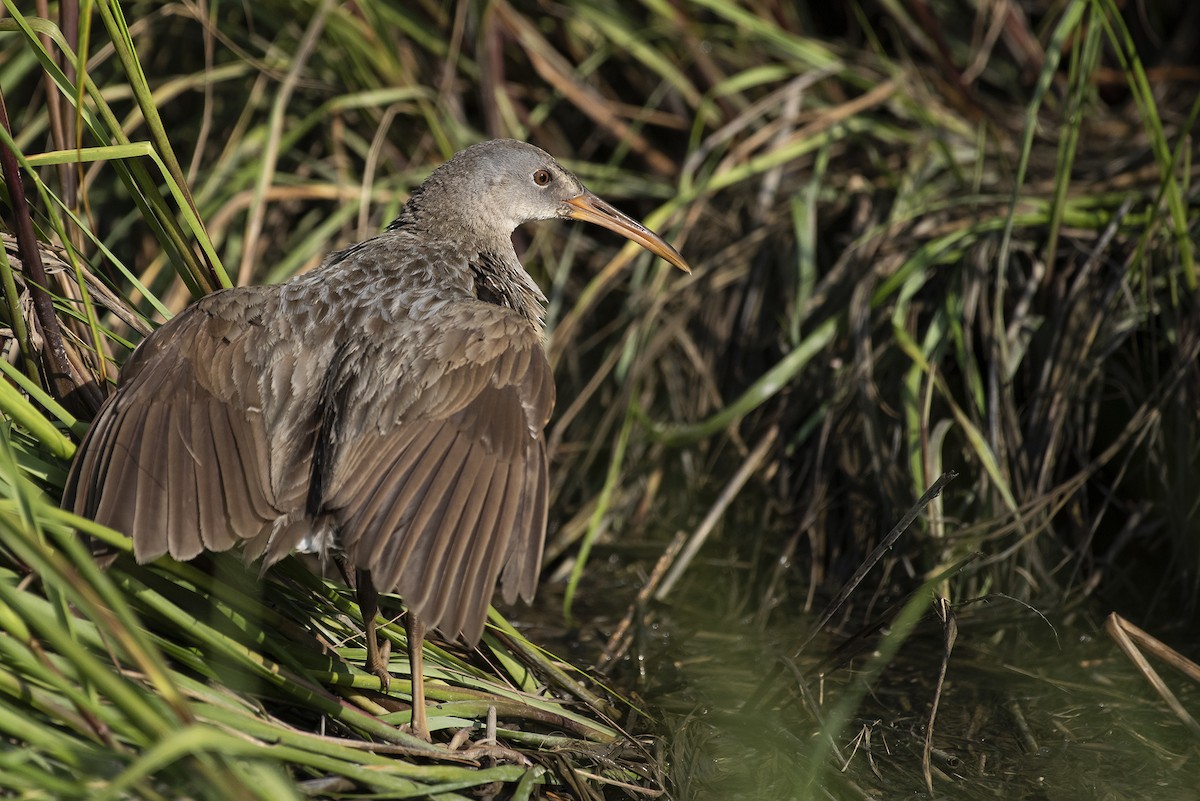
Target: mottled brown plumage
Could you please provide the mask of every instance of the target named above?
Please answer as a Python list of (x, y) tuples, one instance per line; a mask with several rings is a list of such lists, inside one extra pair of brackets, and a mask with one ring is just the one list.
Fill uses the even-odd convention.
[[(131, 535), (139, 562), (169, 554), (182, 561), (244, 542), (246, 555), (269, 566), (294, 550), (339, 554), (357, 570), (368, 630), (369, 665), (387, 685), (386, 652), (380, 653), (374, 637), (374, 588), (400, 593), (409, 609), (417, 680), (423, 624), (472, 644), (479, 639), (497, 582), (506, 601), (531, 598), (537, 583), (547, 512), (547, 469), (543, 433), (554, 403), (554, 384), (542, 346), (541, 313), (544, 297), (516, 258), (509, 236), (525, 221), (558, 217), (588, 220), (618, 232), (686, 270), (682, 257), (661, 239), (599, 200), (544, 152), (526, 143), (499, 140), (472, 146), (432, 173), (385, 233), (330, 255), (318, 269), (279, 285), (228, 289), (203, 298), (148, 337), (127, 361), (117, 390), (100, 411), (79, 450), (66, 486), (64, 507)], [(423, 699), (414, 687), (414, 729), (424, 736)]]

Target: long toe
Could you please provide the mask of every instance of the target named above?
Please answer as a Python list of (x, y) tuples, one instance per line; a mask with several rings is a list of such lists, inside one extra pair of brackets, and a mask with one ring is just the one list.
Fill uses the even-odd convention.
[(389, 664), (391, 645), (390, 640), (384, 639), (373, 649), (368, 649), (368, 656), (365, 666), (367, 671), (379, 678), (381, 685), (381, 691), (386, 694), (390, 689), (391, 675), (389, 669)]

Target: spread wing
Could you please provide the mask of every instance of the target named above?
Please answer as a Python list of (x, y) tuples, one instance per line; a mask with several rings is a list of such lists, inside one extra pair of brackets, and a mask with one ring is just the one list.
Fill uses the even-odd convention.
[[(75, 457), (64, 492), (63, 507), (132, 536), (137, 560), (145, 562), (167, 553), (183, 561), (205, 550), (222, 551), (243, 539), (260, 536), (288, 514), (302, 510), (308, 475), (302, 431), (293, 438), (294, 454), (272, 454), (267, 433), (274, 398), (264, 398), (262, 377), (269, 372), (277, 383), (290, 383), (305, 372), (286, 350), (272, 354), (270, 368), (253, 344), (264, 339), (256, 305), (270, 295), (256, 290), (231, 290), (210, 296), (190, 307), (145, 340), (125, 365), (119, 387), (100, 410)], [(309, 443), (314, 432), (309, 423)]]
[(497, 581), (506, 600), (530, 599), (536, 587), (546, 526), (548, 483), (543, 431), (554, 404), (554, 384), (537, 329), (507, 308), (470, 302), (413, 328), (411, 341), (381, 345), (404, 354), (399, 360), (364, 354), (361, 365), (383, 365), (373, 375), (364, 370), (337, 390), (346, 397), (326, 400), (326, 408), (340, 409), (334, 430), (356, 432), (354, 441), (338, 441), (322, 478), (325, 513), (335, 516), (346, 556), (356, 567), (369, 570), (377, 587), (396, 590), (418, 617), (447, 636), (478, 641)]
[(127, 362), (118, 391), (105, 403), (80, 447), (64, 491), (64, 507), (131, 535), (140, 562), (168, 553), (182, 561), (247, 540), (246, 553), (273, 563), (301, 544), (326, 544), (332, 532), (354, 566), (369, 570), (377, 588), (397, 591), (416, 615), (448, 636), (478, 641), (497, 582), (507, 600), (530, 599), (536, 587), (546, 523), (548, 484), (543, 430), (554, 404), (554, 384), (536, 327), (512, 310), (477, 302), (456, 303), (421, 321), (411, 319), (400, 333), (369, 315), (362, 330), (340, 329), (338, 347), (303, 350), (294, 332), (306, 325), (301, 308), (280, 315), (271, 287), (219, 292), (198, 302), (149, 337)]

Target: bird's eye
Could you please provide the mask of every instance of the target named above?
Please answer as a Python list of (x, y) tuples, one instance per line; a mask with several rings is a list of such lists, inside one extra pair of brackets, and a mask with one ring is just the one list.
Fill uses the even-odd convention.
[(552, 180), (551, 174), (548, 170), (540, 169), (533, 173), (532, 177), (535, 184), (539, 186), (544, 187), (550, 184)]

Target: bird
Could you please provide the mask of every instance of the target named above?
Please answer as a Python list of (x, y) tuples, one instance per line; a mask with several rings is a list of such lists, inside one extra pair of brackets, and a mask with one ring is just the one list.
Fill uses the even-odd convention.
[(352, 569), (367, 645), (366, 667), (388, 693), (390, 641), (377, 639), (378, 593), (393, 592), (404, 601), (412, 688), (411, 733), (429, 742), (421, 650), (429, 628), (471, 647), (478, 643), (497, 584), (506, 602), (531, 601), (537, 585), (548, 514), (548, 471), (544, 432), (555, 402), (555, 385), (544, 347), (544, 296), (515, 253), (511, 233), (527, 221), (554, 219), (585, 221), (614, 231), (684, 271), (691, 271), (681, 254), (657, 234), (603, 201), (542, 149), (522, 141), (500, 139), (471, 144), (438, 167), (411, 194), (395, 220), (377, 235), (329, 254), (317, 268), (277, 284), (223, 289), (201, 298), (147, 336), (123, 365), (119, 380), (82, 439), (65, 484), (63, 508), (129, 535), (139, 564), (169, 555), (180, 562), (240, 545), (248, 562), (260, 558), (263, 571), (292, 552), (317, 553)]

